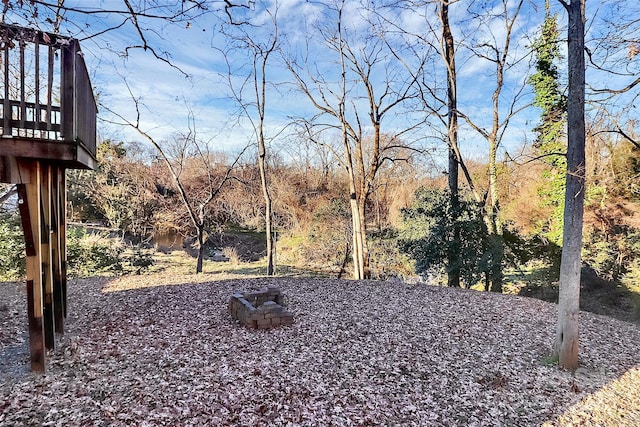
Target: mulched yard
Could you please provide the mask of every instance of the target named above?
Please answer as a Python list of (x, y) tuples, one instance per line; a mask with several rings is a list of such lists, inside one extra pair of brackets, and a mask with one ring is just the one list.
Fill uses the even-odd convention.
[[(518, 426), (561, 425), (640, 426), (640, 329), (637, 325), (589, 313), (581, 313), (581, 366), (574, 374), (547, 363), (556, 319), (556, 306), (534, 299), (420, 285), (385, 282), (358, 282), (323, 279), (265, 278), (221, 280), (216, 275), (184, 276), (155, 275), (72, 280), (69, 290), (69, 313), (65, 335), (49, 358), (46, 375), (29, 374), (25, 292), (22, 284), (0, 283), (0, 425), (93, 425), (97, 426), (156, 425), (289, 425)], [(227, 301), (234, 291), (263, 288), (269, 284), (281, 287), (295, 320), (293, 326), (253, 331), (237, 324), (227, 312)]]

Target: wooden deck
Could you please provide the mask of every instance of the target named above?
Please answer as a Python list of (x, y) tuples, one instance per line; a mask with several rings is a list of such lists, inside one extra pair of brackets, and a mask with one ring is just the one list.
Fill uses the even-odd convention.
[(77, 40), (41, 31), (4, 24), (0, 24), (0, 68), (2, 79), (0, 83), (0, 121), (2, 128), (0, 145), (0, 167), (0, 181), (15, 182), (20, 179), (16, 175), (15, 159), (30, 159), (53, 162), (66, 168), (94, 168), (96, 148), (96, 120), (97, 108), (85, 62)]
[(46, 350), (55, 348), (55, 335), (64, 333), (64, 322), (67, 314), (66, 243), (66, 168), (94, 169), (96, 159), (96, 122), (97, 108), (85, 62), (77, 40), (29, 28), (0, 24), (0, 125), (2, 129), (0, 137), (0, 182), (16, 184), (26, 250), (26, 285), (32, 371), (44, 372), (46, 367)]

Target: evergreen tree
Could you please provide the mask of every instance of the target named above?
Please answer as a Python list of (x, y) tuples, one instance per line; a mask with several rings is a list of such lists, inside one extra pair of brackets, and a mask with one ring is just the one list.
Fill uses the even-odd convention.
[[(402, 209), (403, 226), (399, 234), (399, 243), (401, 251), (412, 257), (416, 263), (415, 268), (417, 273), (423, 275), (447, 273), (454, 267), (460, 276), (460, 285), (469, 288), (483, 281), (490, 273), (491, 259), (492, 255), (487, 243), (489, 237), (479, 207), (475, 202), (462, 198), (458, 198), (455, 210), (451, 203), (451, 196), (449, 192), (424, 187), (417, 190), (415, 200), (411, 207)], [(448, 255), (454, 231), (458, 236), (458, 265), (451, 265)]]

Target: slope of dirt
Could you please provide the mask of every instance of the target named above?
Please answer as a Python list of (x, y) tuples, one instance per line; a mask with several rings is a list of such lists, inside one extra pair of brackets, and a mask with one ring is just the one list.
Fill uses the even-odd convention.
[[(589, 313), (581, 313), (581, 367), (573, 374), (545, 363), (554, 331), (556, 306), (536, 299), (399, 283), (277, 278), (221, 280), (216, 275), (182, 276), (155, 275), (112, 279), (100, 278), (76, 280), (70, 284), (67, 332), (56, 351), (49, 356), (47, 375), (32, 375), (25, 370), (28, 362), (24, 294), (19, 284), (0, 284), (0, 425), (311, 425), (522, 426), (563, 425), (640, 426), (640, 330), (637, 325)], [(234, 322), (225, 308), (231, 292), (259, 288), (275, 283), (284, 291), (295, 325), (266, 331), (249, 330)]]

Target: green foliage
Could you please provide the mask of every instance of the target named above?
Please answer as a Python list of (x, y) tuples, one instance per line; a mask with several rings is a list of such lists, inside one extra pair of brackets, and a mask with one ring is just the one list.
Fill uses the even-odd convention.
[(565, 185), (566, 177), (566, 162), (564, 142), (567, 101), (559, 82), (559, 73), (555, 62), (561, 58), (559, 48), (559, 35), (557, 15), (551, 15), (547, 4), (547, 13), (539, 36), (535, 41), (532, 47), (536, 58), (536, 72), (528, 78), (528, 83), (533, 87), (535, 94), (534, 105), (541, 109), (541, 122), (534, 130), (537, 134), (536, 147), (540, 156), (548, 166), (542, 176), (543, 180), (539, 190), (543, 205), (553, 207), (553, 215), (540, 231), (550, 240), (556, 244), (561, 244), (562, 237)]
[(452, 211), (449, 194), (436, 189), (420, 188), (416, 193), (415, 201), (411, 207), (402, 210), (403, 226), (399, 234), (399, 242), (401, 250), (411, 256), (416, 261), (415, 268), (417, 273), (421, 275), (444, 272), (447, 267), (447, 255), (454, 228), (454, 217), (458, 217), (457, 224), (460, 230), (460, 249), (459, 256), (461, 279), (465, 287), (470, 287), (478, 283), (489, 270), (490, 256), (487, 243), (487, 232), (483, 222), (480, 210), (475, 203), (465, 200), (459, 200), (460, 212), (454, 216)]
[(143, 163), (128, 155), (127, 147), (122, 142), (116, 143), (105, 141), (97, 147), (97, 156), (98, 164), (95, 172), (77, 171), (70, 174), (69, 185), (69, 197), (73, 218), (81, 220), (103, 220), (110, 226), (136, 237), (149, 237), (153, 228), (153, 219), (159, 208), (159, 195), (155, 186), (150, 180), (148, 167)]
[(542, 365), (547, 367), (556, 366), (559, 364), (559, 355), (557, 354), (551, 354), (543, 359), (542, 361)]
[(87, 277), (107, 273), (124, 274), (128, 273), (141, 274), (154, 264), (153, 251), (144, 249), (138, 245), (133, 247), (131, 251), (125, 251), (125, 247), (120, 239), (110, 237), (105, 233), (99, 234), (86, 232), (85, 228), (73, 227), (69, 229), (67, 245), (69, 274), (78, 277)]
[(566, 178), (566, 161), (564, 161), (564, 169), (556, 168), (549, 168), (542, 173), (542, 180), (537, 192), (541, 197), (541, 205), (544, 207), (551, 207), (552, 211), (551, 215), (538, 231), (541, 234), (547, 239), (555, 244), (562, 245), (564, 214)]
[(133, 248), (131, 255), (128, 256), (127, 259), (129, 265), (133, 270), (135, 274), (139, 275), (148, 270), (154, 263), (153, 255), (151, 251), (143, 249), (139, 244)]
[(370, 266), (373, 278), (384, 280), (391, 278), (406, 278), (414, 275), (415, 269), (415, 262), (405, 253), (401, 253), (398, 243), (398, 230), (387, 229), (380, 232), (371, 233), (369, 237), (369, 244), (371, 261)]
[(108, 272), (115, 273), (119, 273), (123, 271), (122, 256), (124, 249), (123, 245), (118, 241), (114, 239), (109, 239), (105, 234), (88, 233), (84, 228), (72, 227), (68, 229), (67, 238), (67, 259), (68, 275), (78, 277), (86, 277)]
[(2, 268), (0, 271), (0, 280), (16, 280), (24, 276), (25, 272), (25, 260), (26, 256), (25, 251), (24, 237), (19, 214), (17, 210), (10, 210), (0, 209), (0, 265)]
[[(548, 7), (547, 14), (541, 29), (541, 33), (532, 46), (536, 60), (536, 72), (528, 78), (528, 83), (533, 87), (535, 94), (534, 105), (542, 109), (542, 118), (541, 123), (535, 130), (538, 134), (538, 146), (542, 148), (544, 152), (549, 153), (563, 147), (559, 145), (564, 133), (563, 127), (567, 102), (559, 83), (559, 73), (555, 62), (561, 58), (559, 48), (559, 33), (557, 15), (550, 15)], [(561, 160), (555, 157), (553, 166), (557, 168), (556, 162)]]
[(608, 280), (617, 281), (630, 272), (629, 268), (640, 260), (640, 231), (632, 228), (622, 223), (612, 223), (606, 230), (595, 228), (586, 233), (583, 238), (584, 242), (582, 255), (583, 261), (595, 270), (599, 277)]
[[(402, 211), (403, 225), (398, 235), (399, 248), (415, 260), (415, 272), (422, 275), (446, 273), (449, 242), (453, 234), (454, 222), (449, 193), (435, 189), (421, 188), (416, 193), (416, 197), (412, 206)], [(492, 272), (492, 249), (490, 239), (479, 208), (473, 201), (462, 199), (460, 203), (460, 210), (457, 224), (460, 230), (460, 266), (461, 279), (465, 287), (469, 288), (485, 280)], [(502, 237), (505, 265), (519, 266), (534, 261), (542, 261), (546, 264), (550, 264), (558, 271), (561, 251), (558, 246), (538, 236), (526, 238), (511, 228), (509, 223), (504, 223)]]

